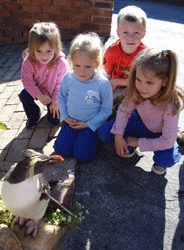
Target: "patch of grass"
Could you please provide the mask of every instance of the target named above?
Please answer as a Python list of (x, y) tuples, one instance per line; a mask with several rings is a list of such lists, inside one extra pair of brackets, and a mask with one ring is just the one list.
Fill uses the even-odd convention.
[(11, 214), (8, 210), (4, 205), (1, 196), (0, 198), (0, 224), (5, 224), (9, 227), (11, 224), (15, 216)]
[(76, 203), (70, 210), (74, 215), (73, 217), (62, 209), (61, 210), (57, 208), (57, 209), (52, 208), (48, 208), (44, 216), (44, 220), (49, 224), (57, 226), (59, 228), (62, 226), (69, 226), (70, 229), (76, 226), (81, 223), (84, 218), (85, 218), (84, 215), (89, 213), (87, 209), (84, 213), (84, 211), (82, 211), (84, 207), (79, 204), (80, 203)]

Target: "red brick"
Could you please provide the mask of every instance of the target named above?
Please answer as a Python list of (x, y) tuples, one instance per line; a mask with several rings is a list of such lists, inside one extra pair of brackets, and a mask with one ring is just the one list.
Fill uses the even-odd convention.
[(32, 12), (26, 12), (21, 11), (17, 12), (12, 12), (12, 17), (18, 18), (22, 18), (21, 19), (25, 17), (26, 15), (26, 19), (27, 18), (31, 19), (32, 17)]
[(20, 11), (21, 9), (21, 5), (20, 4), (12, 3), (10, 4), (4, 4), (3, 6), (3, 10), (14, 11)]
[(23, 19), (22, 23), (23, 21), (23, 25), (33, 26), (33, 24), (34, 24), (39, 21), (35, 19)]
[(77, 14), (73, 14), (72, 17), (72, 21), (83, 23), (86, 22), (86, 23), (90, 23), (91, 21), (91, 19), (90, 15), (83, 15)]
[(22, 9), (23, 11), (34, 12), (41, 12), (41, 6), (31, 5), (22, 5)]
[(74, 7), (81, 7), (79, 8), (88, 7), (93, 7), (93, 2), (89, 0), (86, 1), (82, 0), (76, 0), (78, 1), (74, 1), (73, 4)]
[(22, 4), (31, 4), (32, 1), (30, 0), (19, 0), (19, 3)]
[(46, 5), (48, 6), (42, 6), (42, 11), (45, 12), (57, 14), (59, 14), (63, 11), (60, 11), (63, 9), (59, 6), (52, 6)]
[(86, 24), (87, 23), (82, 23), (80, 26), (81, 29), (85, 31), (92, 31), (96, 30), (100, 31), (100, 25), (90, 23)]
[(70, 21), (71, 17), (70, 18), (70, 14), (50, 14), (51, 18), (51, 20), (56, 21), (62, 22), (63, 21)]
[(75, 22), (67, 21), (69, 22), (64, 21), (62, 22), (61, 23), (61, 27), (64, 28), (68, 28), (66, 29), (71, 28), (80, 28), (80, 23), (79, 22)]
[(49, 20), (50, 18), (50, 14), (48, 13), (41, 13), (41, 19), (44, 20)]
[(53, 5), (64, 6), (72, 6), (72, 2), (74, 1), (70, 0), (61, 0), (63, 1), (59, 0), (53, 0), (52, 3), (53, 1)]
[[(72, 14), (77, 13), (75, 12), (79, 10), (73, 7), (66, 6), (62, 8), (62, 12), (65, 13), (66, 13)], [(83, 13), (84, 13), (84, 12), (83, 11)]]
[(113, 3), (101, 2), (95, 2), (95, 3), (94, 7), (97, 8), (102, 8), (109, 9), (113, 9)]
[(111, 24), (111, 18), (101, 17), (94, 17), (96, 16), (92, 17), (92, 23), (99, 24), (103, 25), (104, 23), (104, 25)]
[(0, 11), (0, 16), (3, 17), (10, 17), (11, 16), (11, 12), (9, 11)]
[(12, 24), (21, 25), (22, 24), (22, 20), (19, 18), (10, 18), (6, 17), (8, 18), (2, 18), (2, 24), (7, 24), (5, 25)]
[[(41, 6), (46, 4), (47, 5), (51, 5), (51, 0), (32, 0), (32, 4), (35, 5), (41, 5)], [(61, 0), (61, 2), (62, 2), (62, 1)]]

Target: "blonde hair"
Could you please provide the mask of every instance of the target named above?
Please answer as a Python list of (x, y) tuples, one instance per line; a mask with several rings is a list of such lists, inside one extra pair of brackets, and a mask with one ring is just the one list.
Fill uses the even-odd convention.
[(145, 12), (140, 8), (136, 6), (132, 5), (133, 6), (127, 6), (123, 8), (119, 11), (117, 20), (117, 24), (118, 26), (120, 22), (124, 20), (131, 22), (136, 22), (143, 26), (144, 32), (146, 29), (146, 25), (147, 17)]
[(77, 35), (73, 40), (71, 43), (70, 50), (68, 58), (68, 60), (71, 70), (72, 68), (72, 60), (73, 62), (75, 52), (78, 51), (86, 52), (91, 59), (97, 64), (97, 69), (98, 71), (102, 71), (104, 74), (103, 67), (103, 44), (100, 38), (97, 34), (93, 32), (88, 32), (90, 33), (81, 34)]
[(34, 63), (36, 63), (35, 52), (35, 51), (39, 49), (41, 45), (42, 45), (46, 42), (48, 42), (51, 47), (54, 48), (55, 51), (53, 59), (49, 62), (49, 66), (53, 67), (55, 62), (57, 61), (59, 54), (60, 51), (62, 51), (61, 35), (59, 30), (56, 24), (52, 22), (40, 22), (34, 24), (29, 33), (29, 38), (28, 47), (23, 53), (23, 57), (25, 57), (25, 55), (28, 55), (29, 59)]
[(160, 107), (160, 109), (164, 111), (168, 103), (172, 103), (172, 115), (176, 114), (183, 107), (184, 97), (184, 90), (176, 85), (177, 67), (177, 58), (176, 53), (170, 50), (160, 51), (150, 48), (146, 48), (140, 52), (136, 58), (130, 73), (128, 80), (127, 94), (126, 95), (124, 105), (128, 104), (128, 102), (133, 101), (137, 105), (146, 100), (140, 95), (140, 94), (136, 87), (136, 71), (138, 67), (145, 71), (150, 71), (154, 72), (155, 76), (163, 80), (167, 78), (167, 82), (165, 87), (162, 87), (158, 93), (149, 99), (152, 104)]

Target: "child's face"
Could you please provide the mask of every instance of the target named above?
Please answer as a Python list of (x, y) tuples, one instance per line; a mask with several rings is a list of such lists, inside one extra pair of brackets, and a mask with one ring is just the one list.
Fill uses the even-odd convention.
[(166, 86), (168, 80), (167, 78), (163, 80), (163, 79), (158, 78), (153, 71), (149, 70), (143, 70), (142, 68), (138, 67), (137, 66), (136, 75), (136, 83), (135, 81), (136, 87), (142, 97), (146, 99), (152, 97), (158, 93), (161, 89), (161, 88)]
[(45, 43), (41, 45), (39, 49), (35, 50), (35, 56), (38, 61), (43, 64), (47, 64), (53, 59), (55, 52), (54, 48), (53, 48), (50, 46), (48, 41), (46, 42)]
[(130, 22), (125, 20), (121, 20), (123, 21), (120, 21), (118, 26), (117, 33), (118, 37), (119, 37), (121, 42), (121, 46), (124, 52), (129, 55), (135, 52), (140, 43), (143, 38), (145, 34), (145, 32), (142, 25), (136, 22)]
[(93, 77), (93, 76), (95, 72), (96, 67), (97, 69), (97, 64), (88, 56), (87, 52), (82, 51), (78, 50), (74, 53), (73, 61), (72, 59), (73, 69), (75, 74), (78, 78), (81, 81), (85, 81)]

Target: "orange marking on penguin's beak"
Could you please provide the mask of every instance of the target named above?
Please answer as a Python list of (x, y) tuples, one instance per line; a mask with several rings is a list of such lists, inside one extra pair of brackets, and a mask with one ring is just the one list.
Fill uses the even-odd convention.
[(61, 156), (57, 155), (54, 155), (50, 156), (50, 157), (53, 162), (54, 163), (58, 163), (64, 161), (64, 160)]

